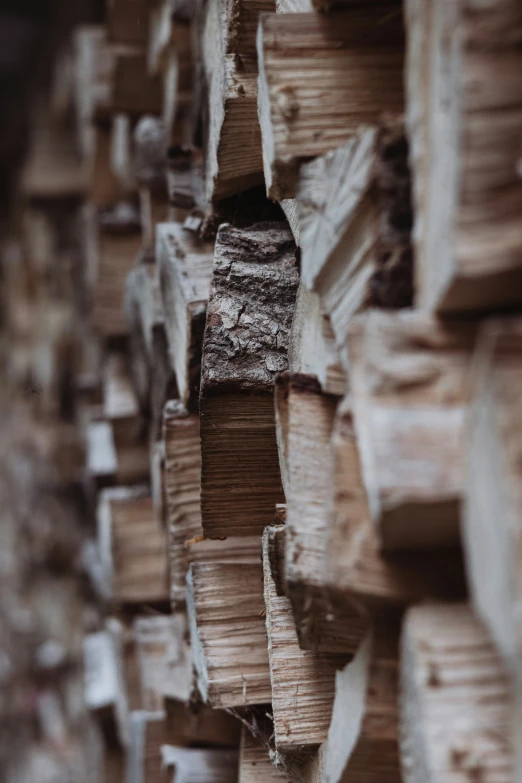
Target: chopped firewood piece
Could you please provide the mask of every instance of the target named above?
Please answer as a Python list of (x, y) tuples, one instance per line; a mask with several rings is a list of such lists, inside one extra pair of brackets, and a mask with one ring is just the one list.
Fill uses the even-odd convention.
[(208, 110), (209, 124), (206, 145), (206, 193), (208, 201), (221, 199), (262, 183), (263, 179), (263, 167), (260, 130), (257, 112), (257, 62), (255, 42), (255, 34), (260, 13), (276, 10), (274, 0), (235, 0), (226, 3), (221, 0), (209, 0), (206, 7), (202, 46), (202, 53), (208, 93)]
[(278, 595), (271, 571), (268, 547), (268, 536), (266, 532), (263, 537), (263, 555), (264, 589), (266, 613), (266, 630), (268, 637), (268, 653), (270, 664), (270, 678), (272, 686), (272, 708), (276, 753), (283, 756), (287, 754), (300, 756), (325, 740), (331, 719), (335, 688), (336, 671), (345, 666), (351, 655), (325, 655), (300, 648), (294, 623), (289, 599)]
[(114, 601), (118, 604), (149, 603), (168, 601), (166, 542), (165, 534), (156, 523), (152, 501), (143, 488), (120, 488), (104, 489), (100, 494), (97, 515), (99, 551), (106, 579)]
[(163, 418), (163, 437), (165, 445), (165, 471), (169, 548), (169, 562), (171, 599), (175, 605), (185, 600), (186, 578), (189, 562), (189, 557), (186, 542), (202, 534), (200, 502), (201, 468), (200, 427), (199, 416), (188, 413), (180, 401), (171, 400), (165, 406)]
[(161, 748), (162, 756), (162, 766), (168, 770), (174, 769), (173, 783), (236, 783), (238, 772), (238, 752), (234, 750), (214, 749), (181, 748), (170, 745), (166, 745)]
[(213, 265), (213, 243), (200, 241), (196, 234), (177, 223), (167, 223), (158, 226), (156, 237), (156, 257), (158, 266), (166, 329), (172, 365), (175, 372), (180, 398), (184, 404), (192, 409), (197, 409), (200, 382), (202, 345), (206, 311)]
[(289, 14), (266, 14), (260, 21), (257, 44), (259, 68), (259, 113), (262, 137), (264, 171), (268, 195), (279, 200), (295, 197), (299, 164), (304, 160), (324, 154), (346, 142), (360, 126), (375, 123), (383, 112), (401, 112), (403, 108), (403, 33), (400, 10), (386, 5), (370, 6), (363, 4), (322, 15), (311, 13)]
[(282, 783), (288, 781), (288, 775), (281, 770), (276, 769), (270, 757), (270, 751), (268, 746), (262, 742), (260, 738), (257, 738), (252, 735), (248, 728), (243, 727), (241, 738), (240, 754), (239, 759), (239, 774), (238, 783), (270, 783), (270, 781), (279, 781)]
[(162, 711), (165, 697), (183, 703), (188, 702), (191, 694), (192, 678), (192, 664), (190, 650), (188, 643), (188, 632), (185, 615), (180, 613), (174, 615), (161, 615), (137, 618), (134, 622), (133, 627), (137, 656), (141, 674), (142, 706), (147, 712)]
[(400, 621), (399, 615), (393, 613), (384, 620), (377, 620), (352, 661), (341, 671), (336, 674), (334, 707), (327, 741), (321, 750), (325, 779), (336, 782), (362, 779), (377, 783), (401, 783), (398, 742), (398, 684), (399, 675), (398, 648)]
[(263, 598), (263, 578), (261, 566), (212, 563), (192, 563), (187, 578), (187, 604), (190, 627), (193, 661), (197, 676), (198, 688), (203, 700), (214, 706), (227, 708), (269, 703), (271, 699), (271, 693)]
[(512, 690), (496, 650), (485, 629), (465, 604), (422, 605), (410, 609), (406, 617), (402, 637), (401, 664), (401, 742), (402, 772), (405, 783), (424, 783), (429, 780), (452, 781), (461, 780), (500, 781), (507, 783), (515, 779), (512, 737)]
[(333, 486), (333, 454), (331, 446), (332, 428), (338, 399), (321, 393), (316, 381), (306, 376), (291, 375), (286, 377), (288, 392), (288, 478), (286, 532), (285, 565), (286, 591), (292, 603), (298, 637), (302, 648), (331, 653), (355, 652), (366, 632), (367, 621), (356, 605), (328, 594), (326, 587), (326, 544), (330, 518), (330, 505)]
[(287, 349), (298, 281), (293, 237), (284, 224), (264, 223), (245, 229), (237, 229), (225, 224), (220, 227), (216, 243), (213, 278), (204, 337), (200, 404), (202, 460), (202, 521), (204, 534), (210, 537), (261, 534), (265, 525), (272, 523), (275, 504), (284, 502), (278, 461), (273, 400), (274, 379), (276, 374), (287, 369)]
[(408, 148), (401, 119), (391, 117), (375, 127), (360, 129), (345, 145), (301, 167), (297, 199), (301, 232), (301, 266), (304, 285), (319, 292), (323, 309), (330, 317), (337, 344), (344, 347), (349, 321), (354, 314), (368, 306), (391, 308), (411, 306), (413, 293), (412, 278), (410, 179), (407, 160)]
[(347, 389), (346, 373), (341, 361), (340, 353), (336, 346), (330, 318), (324, 311), (318, 294), (308, 289), (301, 280), (297, 296), (289, 348), (289, 372), (315, 376), (326, 394), (344, 396)]
[(372, 310), (352, 320), (348, 337), (348, 353), (355, 426), (361, 457), (363, 478), (367, 493), (371, 517), (377, 526), (380, 543), (385, 550), (429, 548), (458, 545), (460, 506), (464, 485), (463, 462), (464, 453), (463, 430), (468, 401), (466, 382), (476, 331), (475, 323), (443, 323), (425, 314), (405, 310), (394, 313)]
[(459, 548), (396, 553), (383, 553), (380, 548), (377, 532), (371, 518), (361, 471), (360, 457), (350, 403), (347, 399), (339, 406), (332, 433), (333, 466), (333, 483), (329, 525), (326, 535), (326, 557), (324, 575), (326, 585), (333, 593), (357, 604), (361, 602), (373, 611), (411, 603), (428, 598), (443, 600), (462, 599), (466, 594), (465, 577), (461, 552)]
[[(512, 671), (518, 671), (520, 657), (520, 607), (521, 591), (519, 573), (521, 510), (519, 488), (521, 423), (518, 411), (522, 376), (520, 366), (522, 351), (522, 322), (519, 318), (485, 321), (480, 330), (472, 370), (472, 395), (467, 444), (467, 477), (463, 533), (472, 600), (477, 612), (488, 625), (491, 635)], [(487, 563), (487, 575), (483, 572)]]
[(189, 563), (193, 563), (246, 564), (258, 565), (261, 557), (261, 542), (259, 536), (234, 536), (221, 539), (206, 539), (202, 537), (184, 542), (187, 550)]
[(519, 9), (516, 0), (494, 0), (471, 11), (463, 0), (447, 3), (434, 0), (408, 0), (405, 5), (405, 21), (407, 32), (407, 119), (412, 148), (415, 212), (416, 301), (422, 309), (440, 312), (474, 311), (522, 304), (522, 255), (521, 232), (518, 215), (522, 201), (522, 183), (517, 166), (520, 156), (520, 123), (522, 116), (522, 90), (513, 75), (522, 67), (522, 52), (519, 47), (520, 27)]

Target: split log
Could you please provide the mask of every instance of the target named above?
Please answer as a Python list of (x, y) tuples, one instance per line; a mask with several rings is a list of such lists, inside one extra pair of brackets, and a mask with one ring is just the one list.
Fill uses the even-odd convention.
[(172, 365), (175, 372), (180, 398), (184, 404), (196, 410), (200, 382), (202, 345), (206, 311), (213, 265), (213, 248), (211, 242), (201, 242), (194, 233), (177, 223), (168, 223), (158, 226), (156, 237), (156, 261), (158, 265), (166, 329)]
[(164, 707), (164, 699), (169, 698), (185, 704), (190, 700), (192, 681), (192, 661), (187, 639), (188, 633), (185, 615), (179, 613), (175, 615), (163, 615), (136, 618), (133, 624), (133, 630), (136, 646), (136, 652), (140, 669), (142, 694), (142, 708), (149, 712), (161, 711)]
[(172, 783), (236, 783), (238, 771), (238, 756), (237, 751), (212, 749), (180, 748), (165, 744), (162, 748), (162, 757), (163, 767), (167, 769), (173, 768), (174, 772)]
[(157, 526), (151, 499), (143, 488), (109, 488), (100, 493), (97, 514), (99, 552), (107, 583), (115, 603), (120, 604), (149, 603), (160, 603), (168, 600), (166, 547), (164, 532)]
[[(522, 351), (522, 325), (519, 318), (485, 321), (479, 333), (472, 374), (472, 397), (469, 425), (467, 472), (463, 534), (472, 598), (477, 612), (487, 624), (493, 638), (510, 669), (515, 673), (518, 669), (522, 650), (519, 613), (520, 598), (519, 561), (520, 543), (519, 459), (520, 427), (518, 404), (521, 375), (518, 362)], [(488, 571), (485, 579), (484, 567), (486, 563)]]
[(513, 750), (511, 736), (511, 689), (497, 653), (485, 630), (466, 604), (417, 606), (408, 612), (403, 632), (401, 659), (401, 749), (403, 778), (406, 783), (419, 783), (428, 780), (458, 780), (510, 781), (514, 779)]
[(439, 312), (471, 311), (521, 305), (522, 259), (518, 214), (522, 200), (522, 183), (516, 168), (520, 153), (519, 125), (522, 114), (522, 89), (512, 75), (519, 69), (522, 59), (518, 44), (521, 34), (517, 2), (493, 2), (472, 12), (461, 0), (451, 4), (408, 0), (405, 13), (408, 36), (407, 69), (407, 118), (412, 146), (416, 225), (416, 299), (420, 307)]
[(334, 706), (327, 741), (322, 750), (324, 770), (324, 779), (336, 783), (346, 780), (366, 780), (370, 783), (401, 783), (398, 742), (398, 699), (399, 671), (398, 648), (400, 622), (397, 614), (394, 618), (393, 613), (384, 620), (376, 621), (352, 662), (348, 663), (344, 669), (336, 673)]
[(288, 598), (278, 595), (271, 570), (268, 548), (268, 535), (266, 531), (263, 537), (264, 592), (266, 612), (266, 630), (268, 637), (268, 654), (270, 665), (271, 694), (276, 754), (276, 761), (284, 761), (286, 755), (301, 758), (326, 739), (331, 718), (334, 696), (336, 671), (345, 666), (351, 655), (324, 655), (300, 648), (293, 620), (291, 605)]
[(287, 593), (291, 601), (301, 648), (331, 653), (355, 652), (365, 635), (368, 621), (355, 602), (339, 600), (325, 588), (326, 562), (326, 542), (330, 519), (330, 499), (332, 491), (333, 457), (331, 446), (332, 428), (338, 399), (322, 394), (317, 382), (306, 376), (292, 376), (286, 378), (288, 394), (288, 484), (286, 516), (285, 576)]
[(259, 536), (242, 536), (236, 537), (232, 536), (222, 539), (207, 539), (199, 538), (186, 542), (189, 563), (211, 563), (223, 565), (232, 564), (259, 565), (261, 548)]
[(463, 464), (463, 429), (468, 400), (466, 382), (475, 336), (475, 324), (443, 324), (428, 316), (410, 311), (401, 311), (391, 314), (373, 310), (354, 319), (349, 329), (348, 350), (356, 432), (361, 455), (362, 471), (372, 519), (377, 526), (380, 543), (385, 550), (429, 548), (458, 545), (460, 505), (464, 485)]
[(268, 196), (279, 200), (296, 196), (298, 165), (308, 158), (322, 155), (346, 142), (359, 126), (375, 123), (383, 112), (401, 112), (403, 107), (403, 31), (400, 10), (387, 5), (368, 6), (364, 4), (336, 11), (324, 16), (315, 13), (301, 14), (267, 14), (261, 19), (258, 35), (259, 89), (258, 104), (262, 138), (264, 170)]
[(333, 470), (332, 500), (326, 537), (326, 553), (323, 577), (328, 590), (335, 595), (344, 596), (345, 600), (366, 606), (370, 611), (382, 613), (392, 607), (410, 604), (428, 598), (439, 600), (463, 599), (466, 594), (466, 583), (460, 549), (445, 549), (421, 552), (383, 553), (380, 549), (378, 534), (370, 515), (367, 496), (362, 476), (360, 458), (350, 401), (345, 399), (338, 409), (332, 432)]
[(288, 354), (290, 372), (315, 376), (320, 384), (323, 392), (330, 395), (343, 396), (347, 390), (347, 377), (336, 346), (330, 318), (324, 311), (318, 294), (308, 289), (301, 278), (297, 296)]
[(257, 62), (255, 46), (255, 33), (260, 12), (275, 11), (274, 0), (234, 0), (227, 2), (220, 0), (209, 0), (206, 11), (203, 34), (202, 53), (208, 92), (208, 112), (209, 124), (206, 145), (206, 194), (209, 201), (221, 199), (262, 183), (263, 173), (261, 138), (257, 113)]
[(273, 520), (274, 505), (284, 501), (278, 463), (273, 402), (274, 376), (287, 368), (287, 349), (298, 281), (298, 273), (295, 262), (295, 248), (290, 231), (280, 224), (266, 224), (238, 230), (228, 225), (221, 226), (216, 243), (213, 279), (204, 338), (200, 405), (202, 460), (202, 522), (205, 535), (211, 536), (259, 534)]
[(189, 559), (186, 542), (202, 535), (201, 513), (200, 506), (201, 468), (200, 429), (199, 416), (189, 414), (181, 402), (172, 400), (165, 406), (163, 421), (163, 436), (165, 444), (166, 497), (167, 501), (169, 550), (170, 592), (174, 606), (185, 601), (186, 577), (189, 564)]
[(268, 783), (271, 781), (288, 781), (288, 775), (283, 771), (276, 769), (270, 757), (269, 748), (258, 738), (254, 737), (246, 727), (243, 727), (241, 738), (240, 754), (239, 759), (239, 772), (238, 783)]
[(271, 693), (263, 602), (262, 570), (260, 566), (204, 563), (192, 563), (187, 578), (187, 605), (191, 636), (191, 646), (199, 691), (204, 701), (218, 707), (239, 707), (251, 704), (264, 704), (271, 701)]
[(345, 145), (302, 167), (300, 171), (297, 200), (301, 233), (301, 270), (304, 284), (319, 293), (323, 307), (330, 317), (337, 344), (344, 347), (349, 322), (355, 313), (368, 306), (395, 308), (411, 306), (413, 293), (410, 231), (412, 219), (410, 199), (410, 180), (407, 160), (408, 148), (401, 120), (390, 118), (378, 127), (359, 129)]

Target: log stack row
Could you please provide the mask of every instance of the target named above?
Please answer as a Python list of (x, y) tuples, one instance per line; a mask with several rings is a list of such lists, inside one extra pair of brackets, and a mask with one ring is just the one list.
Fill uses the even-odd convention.
[(106, 780), (130, 783), (287, 780), (333, 783), (505, 782), (522, 779), (517, 741), (521, 736), (520, 529), (519, 363), (522, 350), (522, 253), (520, 156), (522, 132), (522, 17), (518, 0), (414, 0), (379, 2), (287, 0), (111, 1), (105, 25), (77, 30), (73, 55), (78, 126), (86, 178), (85, 225), (91, 314), (103, 357), (99, 378), (86, 407), (90, 482), (96, 493), (97, 574), (110, 614), (86, 639), (87, 700), (104, 733)]

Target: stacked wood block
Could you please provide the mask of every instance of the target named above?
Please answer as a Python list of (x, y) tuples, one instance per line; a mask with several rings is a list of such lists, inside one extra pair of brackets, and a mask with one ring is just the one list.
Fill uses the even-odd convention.
[[(209, 0), (204, 1), (110, 0), (104, 25), (76, 32), (76, 96), (85, 193), (84, 230), (88, 249), (86, 305), (101, 353), (99, 377), (83, 404), (88, 440), (88, 470), (95, 511), (92, 571), (108, 611), (93, 623), (85, 644), (88, 703), (104, 738), (106, 775), (111, 783), (144, 781), (254, 781), (406, 783), (508, 783), (522, 779), (521, 508), (520, 474), (522, 369), (521, 255), (522, 21), (518, 0), (466, 3), (462, 0)], [(32, 216), (37, 241), (47, 232)]]

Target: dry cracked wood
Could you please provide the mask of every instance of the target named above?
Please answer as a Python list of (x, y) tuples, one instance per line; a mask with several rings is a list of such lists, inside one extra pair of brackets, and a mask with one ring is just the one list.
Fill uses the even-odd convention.
[(421, 308), (445, 312), (496, 308), (520, 304), (522, 273), (521, 228), (517, 217), (522, 203), (522, 183), (516, 169), (520, 153), (520, 124), (522, 120), (522, 88), (514, 76), (522, 62), (519, 44), (522, 34), (518, 5), (515, 0), (500, 0), (476, 7), (463, 2), (433, 2), (429, 0), (410, 0), (406, 3), (408, 124), (412, 147), (416, 224), (416, 298)]
[(475, 323), (441, 323), (426, 314), (405, 310), (394, 313), (372, 310), (353, 319), (349, 329), (348, 348), (355, 427), (361, 456), (362, 472), (372, 519), (377, 526), (380, 543), (385, 550), (393, 550), (458, 545), (460, 505), (464, 485), (463, 460), (464, 454), (463, 429), (468, 400), (466, 382), (475, 336)]
[(98, 537), (99, 554), (107, 584), (113, 600), (117, 604), (150, 603), (162, 602), (168, 600), (166, 548), (165, 533), (157, 526), (151, 499), (143, 488), (119, 488), (106, 489), (100, 492), (97, 513)]
[(362, 477), (360, 458), (350, 401), (348, 399), (340, 403), (332, 431), (333, 471), (333, 482), (329, 524), (326, 533), (326, 553), (323, 577), (327, 586), (333, 593), (357, 604), (361, 602), (371, 611), (383, 611), (392, 606), (406, 605), (427, 598), (446, 600), (465, 597), (466, 589), (462, 558), (459, 548), (407, 553), (383, 553), (380, 548), (378, 534), (370, 515), (367, 496)]
[(372, 783), (401, 783), (398, 743), (398, 684), (399, 676), (398, 645), (400, 624), (398, 615), (391, 614), (384, 619), (377, 620), (352, 661), (343, 670), (336, 673), (334, 706), (327, 740), (320, 753), (324, 771), (323, 780), (339, 783), (343, 781), (362, 780)]
[(333, 454), (331, 447), (332, 430), (337, 403), (337, 398), (322, 394), (316, 381), (306, 376), (290, 375), (287, 379), (288, 408), (287, 489), (285, 565), (286, 590), (291, 600), (300, 644), (305, 649), (314, 649), (324, 652), (355, 652), (366, 632), (367, 620), (361, 614), (357, 605), (329, 595), (325, 582), (327, 569), (326, 556), (327, 533), (330, 521), (330, 500), (332, 492)]
[(272, 574), (268, 549), (268, 535), (266, 531), (263, 537), (264, 590), (266, 613), (266, 631), (268, 635), (268, 651), (272, 689), (272, 710), (276, 751), (284, 759), (285, 755), (303, 757), (326, 739), (331, 718), (334, 696), (336, 671), (346, 665), (351, 655), (322, 655), (313, 651), (300, 649), (289, 599), (278, 594)]
[(405, 783), (476, 781), (509, 783), (515, 779), (511, 729), (511, 700), (510, 685), (501, 664), (498, 654), (484, 628), (473, 614), (469, 606), (462, 604), (417, 606), (408, 612), (404, 625), (401, 655), (401, 745), (402, 770)]
[(297, 200), (301, 233), (302, 275), (304, 284), (319, 293), (324, 310), (329, 315), (337, 343), (342, 349), (351, 316), (370, 305), (388, 308), (411, 306), (413, 292), (412, 279), (410, 179), (407, 160), (408, 148), (401, 119), (389, 118), (378, 126), (359, 129), (345, 145), (301, 167), (300, 171)]
[(287, 368), (287, 349), (298, 281), (293, 237), (284, 224), (264, 223), (238, 230), (227, 224), (220, 226), (216, 242), (213, 278), (204, 339), (200, 404), (202, 460), (202, 523), (205, 536), (250, 535), (261, 532), (273, 520), (274, 504), (283, 502), (277, 451), (273, 402), (274, 376)]
[(389, 5), (375, 6), (360, 5), (323, 15), (312, 13), (286, 14), (268, 14), (261, 19), (258, 35), (259, 87), (258, 103), (262, 138), (265, 180), (269, 196), (280, 200), (295, 197), (299, 163), (335, 148), (346, 142), (361, 124), (373, 124), (383, 112), (401, 112), (403, 102), (402, 74), (403, 62), (403, 34), (400, 10)]
[(224, 198), (261, 183), (263, 179), (263, 167), (261, 147), (261, 137), (257, 113), (257, 60), (255, 46), (255, 34), (259, 13), (275, 11), (274, 0), (209, 0), (206, 10), (202, 44), (202, 53), (208, 93), (208, 129), (206, 143), (206, 195), (209, 200)]
[(187, 579), (187, 604), (191, 636), (191, 645), (198, 686), (202, 698), (213, 706), (226, 708), (269, 703), (271, 699), (271, 690), (265, 625), (264, 621), (263, 578), (261, 566), (212, 563), (192, 563)]
[[(522, 641), (520, 618), (520, 602), (522, 594), (519, 570), (521, 517), (520, 512), (520, 418), (518, 412), (521, 380), (520, 359), (522, 352), (522, 323), (519, 318), (485, 321), (479, 333), (472, 375), (472, 397), (467, 448), (467, 478), (463, 532), (472, 599), (478, 613), (488, 625), (491, 634), (511, 670), (516, 672), (521, 661)], [(484, 569), (487, 563), (487, 577)]]
[(213, 266), (213, 243), (200, 241), (196, 234), (177, 223), (166, 223), (158, 226), (156, 236), (156, 262), (159, 268), (160, 282), (166, 329), (172, 365), (175, 371), (179, 394), (183, 403), (196, 410), (199, 391), (203, 334)]

